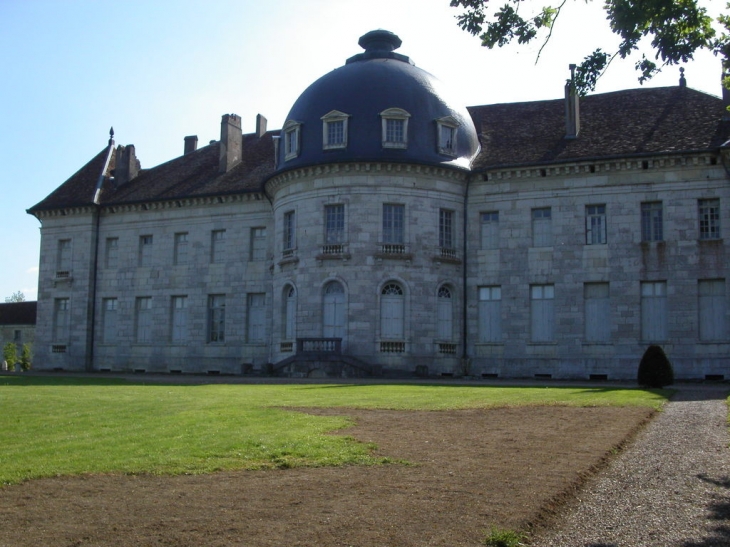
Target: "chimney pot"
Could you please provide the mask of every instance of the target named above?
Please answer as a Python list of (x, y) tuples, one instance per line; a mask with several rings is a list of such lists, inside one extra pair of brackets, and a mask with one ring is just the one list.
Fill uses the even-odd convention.
[(197, 135), (188, 136), (184, 137), (184, 155), (189, 154), (197, 150), (198, 139)]
[(565, 138), (572, 139), (577, 138), (580, 128), (579, 102), (579, 98), (576, 92), (575, 85), (575, 74), (576, 64), (570, 64), (571, 76), (570, 80), (565, 84), (565, 111), (566, 131)]
[(262, 114), (257, 114), (256, 121), (256, 135), (259, 139), (266, 133), (267, 129), (267, 120)]
[(233, 114), (227, 114), (222, 116), (221, 127), (221, 133), (219, 159), (219, 173), (225, 173), (240, 163), (242, 155), (242, 141), (241, 120), (240, 116)]
[(116, 151), (114, 176), (117, 186), (122, 185), (132, 180), (137, 176), (141, 166), (139, 161), (136, 157), (134, 144), (124, 146), (120, 145)]

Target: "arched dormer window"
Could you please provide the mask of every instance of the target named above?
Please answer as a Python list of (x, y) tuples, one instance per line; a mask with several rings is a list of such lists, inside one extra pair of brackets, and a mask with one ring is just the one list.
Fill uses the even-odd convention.
[(453, 116), (447, 116), (434, 120), (436, 121), (437, 135), (437, 147), (438, 153), (450, 156), (457, 156), (457, 130), (460, 124)]
[(320, 119), (323, 121), (323, 150), (346, 148), (348, 139), (348, 121), (349, 115), (336, 110), (332, 110)]
[(382, 144), (383, 148), (407, 148), (408, 134), (408, 121), (411, 115), (406, 111), (399, 108), (389, 108), (380, 113), (382, 121)]
[(284, 144), (284, 160), (286, 161), (297, 157), (300, 153), (301, 123), (293, 120), (288, 120), (282, 129)]

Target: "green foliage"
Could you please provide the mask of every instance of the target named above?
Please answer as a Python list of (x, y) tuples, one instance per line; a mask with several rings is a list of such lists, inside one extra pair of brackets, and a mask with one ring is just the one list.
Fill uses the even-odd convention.
[(653, 388), (661, 388), (673, 384), (674, 380), (674, 375), (673, 368), (663, 349), (657, 345), (650, 345), (645, 352), (640, 362), (638, 372), (638, 381), (639, 385)]
[[(615, 57), (626, 58), (639, 48), (640, 41), (647, 38), (654, 53), (654, 61), (644, 55), (635, 65), (641, 84), (661, 70), (661, 66), (683, 63), (692, 59), (695, 52), (701, 49), (707, 49), (724, 57), (724, 68), (730, 69), (730, 39), (725, 33), (718, 38), (711, 18), (704, 7), (699, 6), (699, 0), (604, 0), (604, 7), (611, 30), (620, 37), (621, 41), (616, 51), (610, 54), (599, 47), (579, 65), (578, 74), (582, 76), (575, 83), (578, 93), (583, 94), (593, 90), (599, 77)], [(555, 7), (545, 4), (545, 0), (533, 0), (532, 4), (537, 15), (523, 18), (519, 13), (520, 8), (531, 2), (524, 0), (503, 0), (506, 4), (490, 13), (488, 0), (450, 0), (450, 6), (465, 10), (456, 16), (457, 24), (465, 31), (480, 38), (483, 46), (491, 48), (504, 46), (515, 40), (520, 44), (525, 44), (537, 38), (541, 29), (548, 29), (543, 45), (550, 39), (553, 25), (566, 5), (567, 0), (563, 0)], [(716, 22), (730, 30), (730, 17), (722, 15)], [(655, 61), (661, 61), (660, 67)]]
[(6, 303), (17, 302), (25, 302), (26, 300), (25, 295), (20, 291), (13, 293), (10, 297), (6, 297), (5, 300)]
[(22, 347), (20, 361), (21, 368), (23, 371), (27, 371), (31, 369), (32, 361), (32, 354), (30, 345), (28, 343), (24, 343)]
[(489, 547), (518, 547), (526, 544), (522, 542), (526, 539), (524, 534), (515, 531), (496, 528), (497, 527), (492, 527), (485, 541), (485, 545)]
[(15, 343), (11, 342), (7, 342), (3, 348), (3, 359), (7, 364), (9, 371), (13, 371), (17, 360), (17, 349)]

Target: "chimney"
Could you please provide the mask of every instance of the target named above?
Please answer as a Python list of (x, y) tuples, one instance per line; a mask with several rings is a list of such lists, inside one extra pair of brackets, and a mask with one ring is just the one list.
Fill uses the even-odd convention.
[(240, 163), (242, 154), (242, 141), (241, 120), (240, 116), (233, 114), (227, 114), (222, 116), (219, 160), (219, 173), (225, 173)]
[(256, 121), (256, 135), (259, 139), (266, 133), (267, 129), (267, 119), (263, 116), (261, 114), (257, 114)]
[(580, 129), (579, 98), (575, 89), (575, 74), (576, 64), (570, 64), (571, 76), (570, 80), (565, 84), (565, 109), (566, 131), (565, 138), (570, 139), (577, 138)]
[(116, 150), (114, 176), (116, 185), (120, 186), (134, 179), (137, 175), (140, 169), (140, 163), (135, 154), (135, 146), (130, 144), (125, 146), (120, 145)]
[(197, 150), (198, 139), (197, 135), (188, 136), (184, 137), (184, 155), (187, 155)]

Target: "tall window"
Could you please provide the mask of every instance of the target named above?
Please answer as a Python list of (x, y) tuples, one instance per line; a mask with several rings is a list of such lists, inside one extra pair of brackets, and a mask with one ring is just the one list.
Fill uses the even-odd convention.
[(714, 240), (720, 238), (720, 199), (702, 199), (698, 201), (699, 215), (699, 240)]
[(552, 238), (551, 208), (538, 208), (532, 210), (532, 219), (533, 247), (539, 247), (552, 246), (553, 243)]
[(727, 341), (727, 316), (728, 306), (724, 279), (716, 279), (712, 280), (699, 280), (698, 286), (699, 331), (699, 339), (703, 341)]
[(140, 343), (148, 343), (152, 341), (152, 297), (138, 297), (136, 300), (136, 315), (135, 319), (136, 327), (136, 341)]
[(446, 286), (441, 286), (438, 291), (437, 322), (437, 339), (445, 341), (449, 341), (453, 339), (453, 305), (452, 292), (450, 288)]
[(62, 239), (58, 241), (57, 258), (57, 271), (68, 272), (71, 270), (71, 239)]
[(323, 122), (323, 149), (330, 149), (345, 148), (347, 145), (347, 128), (349, 115), (339, 111), (333, 110), (321, 118)]
[(171, 339), (173, 343), (180, 343), (185, 341), (188, 336), (188, 317), (187, 296), (173, 296), (171, 300)]
[(382, 126), (382, 146), (385, 148), (407, 148), (408, 122), (410, 114), (404, 110), (397, 108), (390, 108), (381, 112)]
[(653, 241), (663, 241), (663, 209), (662, 202), (658, 201), (656, 202), (645, 202), (641, 203), (641, 219), (642, 241), (648, 242)]
[(438, 152), (445, 155), (455, 156), (457, 148), (456, 144), (457, 134), (457, 130), (459, 123), (456, 119), (451, 116), (447, 116), (436, 120), (437, 125)]
[(284, 125), (283, 129), (284, 153), (285, 161), (295, 158), (299, 155), (300, 147), (300, 130), (301, 124), (297, 122), (289, 120)]
[(662, 341), (667, 340), (668, 336), (667, 298), (666, 281), (658, 281), (654, 282), (641, 282), (641, 332), (642, 340), (647, 341)]
[(102, 300), (102, 340), (105, 344), (117, 341), (117, 323), (118, 325), (117, 316), (118, 302), (117, 298), (106, 298)]
[(480, 213), (481, 234), (481, 249), (495, 249), (499, 248), (499, 214), (496, 210), (489, 212), (484, 212)]
[(606, 205), (590, 205), (586, 207), (586, 245), (606, 244), (607, 240), (606, 209)]
[(403, 289), (398, 283), (388, 283), (383, 288), (381, 292), (381, 338), (390, 339), (404, 339), (404, 307), (405, 302)]
[(550, 284), (546, 285), (533, 285), (530, 287), (531, 293), (531, 338), (533, 342), (554, 342), (554, 286)]
[(266, 260), (266, 227), (255, 227), (251, 228), (250, 257), (252, 261)]
[(343, 285), (336, 281), (331, 281), (326, 286), (324, 291), (323, 306), (323, 336), (329, 338), (340, 338), (345, 339), (346, 333), (345, 291)]
[(405, 206), (401, 204), (383, 204), (383, 242), (389, 244), (404, 244), (404, 218)]
[(266, 318), (265, 297), (265, 293), (248, 293), (247, 298), (248, 316), (247, 341), (250, 343), (258, 343), (266, 341)]
[(139, 243), (139, 247), (138, 258), (139, 266), (149, 266), (152, 264), (153, 254), (153, 235), (144, 235), (140, 236)]
[(225, 342), (225, 295), (209, 295), (208, 300), (208, 342)]
[(70, 321), (69, 312), (69, 298), (58, 298), (54, 300), (53, 340), (59, 342), (66, 342), (69, 337), (69, 331)]
[(117, 268), (118, 264), (118, 245), (119, 239), (115, 237), (106, 238), (105, 247), (105, 267), (108, 269), (112, 269)]
[(453, 211), (443, 209), (439, 209), (439, 245), (441, 248), (452, 249), (454, 248), (453, 232)]
[(211, 233), (211, 263), (220, 263), (225, 261), (225, 230), (213, 230)]
[(610, 303), (609, 296), (609, 284), (601, 282), (599, 283), (584, 283), (584, 310), (585, 340), (588, 342), (609, 342), (611, 337)]
[(284, 214), (283, 221), (283, 249), (285, 253), (293, 251), (295, 247), (295, 211), (289, 211)]
[(325, 207), (325, 243), (330, 245), (335, 244), (342, 244), (345, 240), (345, 209), (343, 204), (339, 204), (335, 205), (329, 205)]
[(188, 233), (186, 232), (174, 233), (174, 264), (176, 265), (187, 264), (188, 260)]
[(486, 343), (493, 343), (502, 342), (501, 315), (501, 286), (485, 286), (478, 289), (479, 308), (478, 309), (478, 336), (479, 342)]
[(296, 292), (294, 286), (288, 285), (284, 287), (283, 298), (283, 319), (282, 323), (283, 329), (282, 336), (284, 340), (291, 341), (295, 338), (296, 307)]

